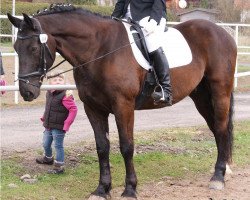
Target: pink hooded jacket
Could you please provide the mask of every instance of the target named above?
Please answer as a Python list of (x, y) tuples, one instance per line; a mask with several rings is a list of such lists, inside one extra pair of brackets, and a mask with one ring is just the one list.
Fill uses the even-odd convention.
[[(63, 129), (66, 133), (68, 131), (71, 125), (75, 119), (75, 118), (77, 114), (78, 109), (75, 103), (74, 99), (72, 95), (68, 96), (64, 96), (62, 100), (62, 103), (64, 106), (69, 112), (68, 116), (64, 122), (64, 126)], [(42, 120), (40, 121), (44, 121), (44, 116), (40, 118)]]

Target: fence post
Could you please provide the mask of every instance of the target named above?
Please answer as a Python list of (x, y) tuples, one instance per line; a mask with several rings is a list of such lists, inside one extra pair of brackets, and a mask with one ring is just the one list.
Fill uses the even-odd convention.
[[(14, 85), (17, 86), (19, 85), (19, 81), (16, 81), (18, 78), (19, 64), (18, 55), (16, 55), (14, 56), (15, 60), (15, 71), (14, 78), (15, 80)], [(15, 99), (14, 97), (15, 101), (15, 104), (18, 104), (18, 91), (15, 91), (14, 93)]]
[[(238, 41), (239, 31), (239, 27), (240, 26), (236, 25), (235, 34), (235, 38), (236, 46), (238, 47)], [(235, 77), (234, 84), (234, 88), (236, 88), (238, 84), (238, 79), (239, 78)], [(235, 69), (237, 75), (238, 71), (238, 57), (236, 60), (236, 71)], [(238, 52), (238, 48), (237, 49)]]
[[(15, 40), (15, 28), (12, 24), (12, 44), (14, 44)], [(12, 0), (12, 15), (15, 16), (15, 0)]]

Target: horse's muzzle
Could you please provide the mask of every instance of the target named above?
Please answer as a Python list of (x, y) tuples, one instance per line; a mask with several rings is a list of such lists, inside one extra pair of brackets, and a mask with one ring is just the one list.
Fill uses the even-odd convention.
[(28, 91), (26, 91), (26, 92), (22, 94), (22, 96), (24, 100), (25, 101), (29, 101), (29, 102), (34, 100), (35, 98), (34, 99), (34, 94), (32, 92)]

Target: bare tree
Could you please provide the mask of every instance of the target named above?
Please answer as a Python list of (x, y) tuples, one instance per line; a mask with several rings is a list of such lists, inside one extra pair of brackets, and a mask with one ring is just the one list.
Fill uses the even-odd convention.
[(242, 9), (243, 8), (235, 6), (234, 1), (235, 0), (211, 0), (211, 4), (213, 8), (219, 11), (218, 18), (220, 21), (227, 22), (240, 22), (240, 18)]

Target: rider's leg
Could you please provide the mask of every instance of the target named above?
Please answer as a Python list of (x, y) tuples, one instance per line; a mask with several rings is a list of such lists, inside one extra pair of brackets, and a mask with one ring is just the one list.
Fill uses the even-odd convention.
[(162, 86), (157, 88), (156, 89), (152, 95), (153, 99), (158, 102), (162, 102), (170, 106), (172, 105), (172, 90), (170, 82), (169, 67), (168, 62), (165, 55), (163, 50), (162, 47), (161, 47), (156, 50), (150, 53), (150, 56), (154, 63), (154, 65), (153, 63), (154, 69), (158, 78), (159, 84)]
[[(150, 56), (153, 61), (153, 66), (155, 71), (158, 78), (159, 84), (161, 85), (162, 89), (157, 89), (152, 95), (155, 101), (160, 102), (162, 102), (168, 105), (172, 105), (172, 91), (170, 82), (169, 67), (167, 59), (161, 46), (161, 42), (162, 35), (164, 32), (166, 25), (166, 21), (163, 17), (162, 19), (159, 25), (158, 25), (153, 33), (148, 33), (144, 30), (142, 29), (144, 34), (146, 43)], [(148, 17), (146, 17), (139, 22), (141, 26), (148, 22)]]

